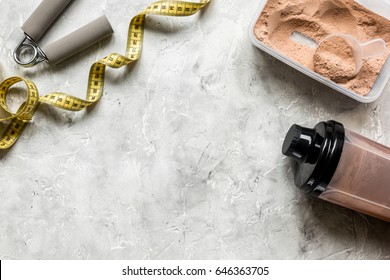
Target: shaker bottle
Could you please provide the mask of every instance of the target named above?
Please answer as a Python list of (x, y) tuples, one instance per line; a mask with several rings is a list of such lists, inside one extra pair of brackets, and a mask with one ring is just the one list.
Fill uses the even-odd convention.
[(307, 128), (297, 125), (293, 125), (288, 132), (283, 143), (282, 153), (294, 159), (296, 163), (295, 176), (295, 184), (308, 194), (333, 203), (373, 216), (390, 222), (390, 148), (380, 144), (345, 128), (342, 124), (335, 121), (319, 122), (314, 128)]

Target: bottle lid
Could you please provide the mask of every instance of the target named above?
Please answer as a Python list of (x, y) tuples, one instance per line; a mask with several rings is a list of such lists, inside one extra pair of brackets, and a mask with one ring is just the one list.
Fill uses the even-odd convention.
[(292, 158), (296, 161), (296, 167), (294, 180), (296, 185), (308, 194), (316, 196), (320, 195), (326, 188), (333, 176), (339, 162), (343, 148), (345, 133), (343, 125), (335, 121), (319, 122), (314, 128), (306, 128), (295, 124), (289, 130), (285, 138), (282, 149), (283, 154)]

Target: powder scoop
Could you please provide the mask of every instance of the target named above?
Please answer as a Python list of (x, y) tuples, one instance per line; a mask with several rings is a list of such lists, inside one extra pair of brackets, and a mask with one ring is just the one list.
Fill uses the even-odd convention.
[[(364, 59), (376, 57), (384, 54), (387, 48), (385, 41), (379, 38), (363, 43), (360, 42), (350, 35), (338, 33), (334, 33), (327, 36), (319, 42), (316, 48), (313, 61), (315, 71), (333, 80), (339, 80), (345, 78), (349, 79), (355, 76), (361, 69)], [(335, 68), (339, 68), (340, 72), (338, 75), (327, 75), (324, 71), (332, 67), (335, 73)], [(324, 53), (328, 51), (328, 56)], [(338, 59), (340, 63), (337, 62)]]

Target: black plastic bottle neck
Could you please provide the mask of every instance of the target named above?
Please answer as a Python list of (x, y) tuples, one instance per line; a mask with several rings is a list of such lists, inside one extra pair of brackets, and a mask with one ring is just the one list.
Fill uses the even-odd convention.
[(292, 157), (297, 163), (295, 174), (295, 184), (308, 194), (316, 196), (320, 195), (325, 189), (331, 180), (338, 165), (344, 145), (345, 131), (343, 125), (335, 121), (319, 122), (313, 129), (302, 127), (297, 125), (293, 125), (288, 132), (283, 143), (282, 153), (287, 156)]

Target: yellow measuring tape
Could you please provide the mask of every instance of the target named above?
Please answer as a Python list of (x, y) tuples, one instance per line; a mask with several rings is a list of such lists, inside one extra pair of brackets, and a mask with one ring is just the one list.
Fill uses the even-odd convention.
[[(183, 16), (189, 16), (196, 13), (208, 4), (212, 0), (200, 0), (200, 2), (172, 1), (158, 1), (150, 5), (142, 12), (134, 17), (129, 24), (126, 52), (124, 56), (117, 53), (113, 53), (98, 61), (93, 64), (90, 69), (87, 90), (87, 94), (85, 100), (60, 92), (54, 92), (43, 96), (39, 96), (38, 89), (32, 81), (19, 77), (12, 77), (7, 79), (0, 84), (0, 106), (10, 115), (5, 118), (0, 118), (0, 122), (10, 121), (4, 132), (0, 138), (0, 149), (7, 149), (13, 146), (20, 136), (23, 130), (31, 120), (39, 104), (44, 103), (52, 105), (59, 108), (71, 111), (79, 111), (97, 102), (102, 96), (104, 85), (106, 67), (115, 68), (120, 68), (138, 60), (141, 55), (143, 43), (145, 19), (146, 15)], [(27, 91), (26, 101), (20, 106), (16, 113), (11, 112), (6, 102), (8, 92), (11, 87), (21, 81), (25, 84)]]

